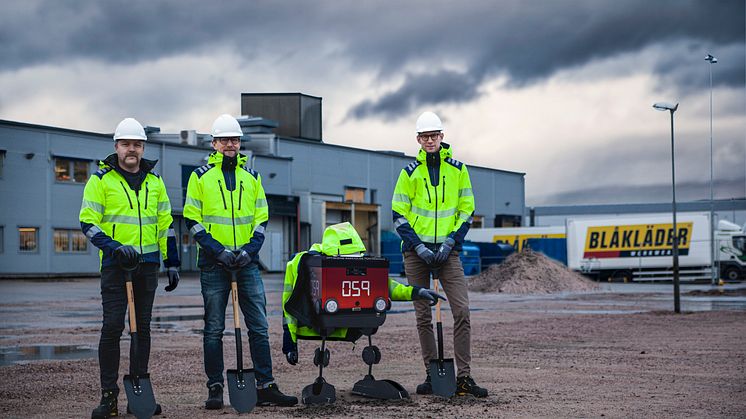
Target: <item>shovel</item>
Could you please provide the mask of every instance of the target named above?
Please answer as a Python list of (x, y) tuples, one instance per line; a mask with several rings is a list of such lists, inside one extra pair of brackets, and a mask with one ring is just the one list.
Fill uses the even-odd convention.
[(236, 343), (236, 348), (237, 368), (227, 370), (227, 376), (230, 404), (238, 413), (248, 413), (254, 408), (257, 402), (257, 395), (255, 381), (254, 369), (243, 369), (242, 337), (239, 313), (238, 292), (237, 287), (236, 270), (231, 270), (231, 291)]
[[(455, 394), (456, 388), (456, 381), (454, 363), (453, 358), (444, 359), (443, 350), (443, 334), (441, 318), (440, 299), (437, 300), (436, 307), (436, 322), (438, 350), (438, 360), (430, 360), (429, 370), (433, 392), (436, 395), (446, 398), (450, 398)], [(437, 294), (439, 287), (438, 273), (434, 270), (433, 274), (434, 290)]]
[(130, 374), (124, 376), (123, 380), (129, 409), (138, 419), (151, 418), (155, 412), (157, 406), (149, 376), (149, 374), (138, 375), (139, 365), (137, 328), (132, 279), (132, 272), (138, 267), (138, 262), (135, 262), (133, 266), (122, 266), (126, 274), (126, 287), (131, 341)]

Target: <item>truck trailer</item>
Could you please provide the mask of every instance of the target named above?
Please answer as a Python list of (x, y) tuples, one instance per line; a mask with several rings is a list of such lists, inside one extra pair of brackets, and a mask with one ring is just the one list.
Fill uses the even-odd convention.
[[(503, 243), (511, 245), (518, 251), (526, 247), (529, 239), (565, 239), (568, 267), (595, 279), (606, 281), (672, 280), (672, 233), (673, 227), (671, 214), (643, 214), (632, 216), (568, 218), (565, 226), (494, 228), (470, 229), (466, 239), (478, 243)], [(712, 260), (710, 242), (710, 221), (708, 213), (677, 213), (677, 234), (679, 238), (679, 257), (680, 279), (684, 281), (707, 280), (711, 278)], [(743, 227), (721, 219), (714, 234), (716, 245), (716, 264), (722, 279), (733, 281), (746, 279), (746, 235)]]
[[(568, 267), (600, 280), (640, 281), (653, 280), (671, 280), (673, 276), (673, 224), (671, 214), (653, 214), (641, 216), (602, 218), (571, 218), (566, 221)], [(710, 244), (710, 221), (708, 213), (679, 213), (677, 217), (677, 233), (679, 246), (679, 272), (681, 281), (707, 280), (711, 278), (712, 256)], [(720, 278), (731, 280), (742, 279), (746, 273), (746, 250), (744, 246), (746, 239), (742, 228), (730, 222), (721, 220), (715, 233), (717, 264), (720, 270)]]

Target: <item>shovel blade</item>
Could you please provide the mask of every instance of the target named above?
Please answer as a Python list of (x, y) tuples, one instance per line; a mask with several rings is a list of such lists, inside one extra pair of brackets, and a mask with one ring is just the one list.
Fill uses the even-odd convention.
[(319, 377), (314, 383), (306, 386), (302, 391), (302, 401), (305, 405), (328, 404), (333, 404), (336, 400), (336, 391), (334, 386), (326, 382), (323, 378)]
[(151, 383), (148, 374), (137, 376), (125, 375), (123, 381), (127, 398), (128, 405), (131, 412), (139, 419), (144, 419), (151, 418), (155, 412), (156, 408), (156, 403)]
[(454, 359), (443, 359), (441, 360), (431, 360), (429, 366), (429, 371), (433, 390), (433, 394), (446, 398), (450, 398), (455, 394), (456, 388), (456, 380), (454, 363)]
[(253, 369), (247, 369), (239, 371), (235, 370), (227, 370), (227, 376), (230, 404), (238, 413), (248, 413), (256, 406), (257, 400), (257, 396), (254, 371)]

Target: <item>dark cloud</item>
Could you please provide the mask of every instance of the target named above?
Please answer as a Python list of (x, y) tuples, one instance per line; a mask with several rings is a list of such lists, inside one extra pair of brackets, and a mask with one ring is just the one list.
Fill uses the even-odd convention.
[[(376, 116), (389, 117), (420, 106), (470, 101), (479, 95), (478, 88), (487, 78), (505, 74), (509, 86), (519, 87), (544, 79), (561, 70), (657, 45), (663, 46), (655, 63), (639, 63), (654, 68), (663, 85), (671, 84), (684, 90), (703, 87), (702, 66), (690, 64), (689, 59), (699, 63), (706, 50), (718, 55), (717, 48), (724, 47), (715, 85), (744, 86), (744, 0), (622, 0), (618, 1), (570, 0), (559, 2), (527, 2), (518, 0), (454, 2), (450, 1), (310, 2), (286, 2), (225, 0), (216, 3), (193, 0), (25, 1), (3, 2), (0, 24), (0, 71), (10, 71), (41, 64), (58, 63), (81, 58), (126, 65), (181, 54), (206, 54), (216, 49), (232, 51), (247, 60), (272, 60), (284, 56), (276, 65), (302, 65), (304, 55), (319, 53), (326, 44), (339, 45), (328, 59), (349, 61), (357, 71), (371, 72), (386, 81), (407, 72), (400, 87), (357, 105), (349, 114), (357, 118)], [(688, 42), (692, 51), (686, 57), (664, 46), (678, 42)]]
[(422, 103), (441, 103), (451, 101), (468, 101), (474, 99), (478, 94), (477, 90), (478, 86), (477, 82), (468, 75), (449, 71), (443, 71), (438, 73), (418, 76), (408, 75), (401, 89), (387, 94), (375, 101), (367, 100), (357, 105), (350, 111), (351, 115), (357, 118), (362, 118), (374, 115), (381, 115), (395, 118), (406, 112), (412, 107)]

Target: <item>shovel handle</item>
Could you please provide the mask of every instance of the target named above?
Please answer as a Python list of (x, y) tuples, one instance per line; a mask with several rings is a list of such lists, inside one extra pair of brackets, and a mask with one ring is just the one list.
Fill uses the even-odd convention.
[(242, 348), (242, 337), (239, 313), (238, 291), (237, 286), (237, 274), (235, 270), (230, 270), (231, 278), (231, 295), (233, 312), (236, 343), (237, 370), (240, 375), (243, 369)]
[(241, 326), (240, 322), (239, 313), (238, 294), (237, 285), (236, 281), (232, 281), (231, 286), (232, 304), (234, 320), (234, 329), (240, 330)]
[[(439, 323), (441, 322), (441, 302), (439, 298), (437, 299), (436, 308), (436, 322)], [(433, 279), (434, 287), (434, 292), (437, 293), (439, 292), (439, 279), (438, 279), (434, 277)]]
[(128, 308), (129, 315), (130, 333), (137, 333), (136, 312), (135, 313), (134, 297), (131, 272), (127, 270), (126, 275), (126, 288)]

